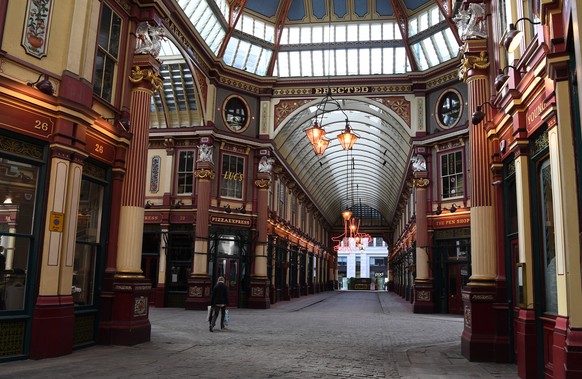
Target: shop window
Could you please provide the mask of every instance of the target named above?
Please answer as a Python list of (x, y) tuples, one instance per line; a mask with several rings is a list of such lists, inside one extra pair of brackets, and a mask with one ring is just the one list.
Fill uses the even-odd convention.
[(95, 64), (94, 93), (103, 99), (111, 103), (113, 99), (113, 93), (115, 86), (116, 71), (119, 61), (119, 55), (121, 28), (122, 19), (106, 4), (103, 4), (101, 12), (100, 22), (98, 35), (96, 61)]
[(279, 189), (278, 194), (278, 211), (277, 211), (279, 216), (284, 218), (285, 216), (285, 187), (283, 183), (279, 181), (278, 186)]
[(100, 249), (100, 241), (102, 210), (104, 191), (103, 186), (84, 177), (81, 184), (79, 207), (77, 215), (76, 249), (73, 270), (72, 293), (75, 305), (93, 305), (94, 301), (96, 270), (97, 261)]
[(544, 292), (545, 296), (544, 307), (544, 312), (557, 313), (558, 309), (557, 302), (556, 256), (554, 234), (554, 226), (551, 171), (549, 158), (541, 164), (539, 171), (541, 226), (542, 260), (542, 268), (544, 271)]
[(458, 198), (464, 196), (464, 185), (463, 162), (463, 156), (462, 151), (458, 151), (441, 155), (440, 164), (441, 162), (441, 183), (442, 199)]
[(28, 276), (31, 250), (32, 246), (34, 217), (37, 184), (39, 172), (39, 167), (6, 158), (0, 158), (0, 291), (0, 310), (23, 310), (25, 305), (26, 290), (29, 280)]
[(221, 192), (221, 196), (238, 199), (243, 199), (244, 169), (244, 158), (232, 155), (224, 154), (222, 157), (222, 171)]
[(179, 154), (177, 174), (177, 194), (191, 194), (193, 191), (193, 182), (194, 160), (194, 151), (181, 151)]

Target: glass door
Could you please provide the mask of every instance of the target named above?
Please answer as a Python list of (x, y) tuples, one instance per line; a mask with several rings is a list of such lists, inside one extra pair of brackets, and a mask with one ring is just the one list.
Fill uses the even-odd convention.
[(217, 273), (216, 277), (223, 276), (225, 280), (225, 283), (228, 289), (229, 297), (229, 305), (232, 307), (237, 307), (239, 300), (239, 260), (235, 258), (218, 258)]

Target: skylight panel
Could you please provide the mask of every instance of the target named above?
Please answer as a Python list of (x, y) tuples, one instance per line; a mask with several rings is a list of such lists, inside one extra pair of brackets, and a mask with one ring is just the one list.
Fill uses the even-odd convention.
[(396, 39), (395, 36), (395, 24), (391, 22), (387, 22), (383, 23), (383, 34), (382, 39), (385, 40), (392, 40)]
[(213, 54), (217, 54), (221, 44), (226, 34), (225, 32), (219, 24), (216, 24), (214, 30), (208, 34), (208, 40), (212, 42), (209, 47), (215, 53)]
[(299, 44), (300, 42), (300, 29), (297, 27), (290, 27), (289, 30), (289, 39), (288, 43), (291, 44)]
[(460, 48), (454, 35), (450, 29), (445, 29), (443, 35), (448, 48), (452, 57), (456, 57), (458, 55), (459, 49)]
[(225, 64), (232, 66), (233, 63), (236, 50), (240, 41), (235, 37), (231, 37), (229, 41), (223, 57), (223, 60)]
[[(425, 70), (429, 68), (429, 64), (425, 56), (424, 52), (420, 43), (417, 43), (413, 45), (412, 44), (411, 48), (415, 56), (418, 66), (420, 70)], [(398, 68), (398, 63), (397, 66)]]
[(346, 42), (346, 26), (344, 25), (337, 25), (335, 28), (335, 40), (332, 36), (332, 41), (330, 42)]
[[(336, 53), (338, 52), (331, 50), (328, 55), (329, 61), (325, 63), (330, 66), (325, 68), (328, 70), (330, 76), (339, 75), (346, 75), (342, 72), (345, 72), (345, 66), (348, 61), (344, 58), (340, 59), (336, 59)], [(344, 53), (345, 55), (345, 50), (340, 49), (339, 54), (340, 58)], [(336, 67), (336, 63), (340, 64), (339, 65), (339, 69), (343, 71), (338, 71), (338, 67)]]
[(378, 23), (374, 23), (370, 25), (371, 32), (370, 30), (370, 40), (382, 40), (383, 36), (382, 31), (382, 24)]
[(428, 21), (428, 14), (426, 13), (421, 13), (418, 19), (418, 30), (424, 30), (428, 29), (429, 26)]
[(370, 35), (370, 24), (368, 23), (361, 23), (359, 26), (358, 40), (361, 41), (369, 41), (371, 40)]
[(275, 30), (274, 26), (269, 24), (265, 24), (265, 41), (273, 43), (274, 41)]
[(348, 71), (348, 75), (357, 75), (358, 73), (359, 65), (358, 54), (358, 50), (356, 49), (348, 49), (347, 53)]
[(312, 29), (312, 39), (313, 43), (323, 43), (323, 27), (319, 26), (313, 26)]
[(289, 44), (289, 28), (284, 28), (281, 33), (281, 35), (280, 44), (284, 45)]
[(437, 7), (435, 7), (429, 10), (430, 25), (435, 25), (439, 23), (443, 18), (439, 8)]
[(408, 26), (409, 24), (409, 31), (408, 31), (410, 36), (413, 36), (418, 33), (418, 19), (416, 18), (412, 18), (414, 19), (409, 19)]
[(435, 49), (431, 39), (427, 38), (420, 42), (421, 43), (424, 49), (425, 54), (430, 67), (432, 67), (441, 63)]
[(288, 77), (290, 76), (289, 67), (289, 53), (287, 52), (279, 52), (277, 55), (277, 63), (276, 67), (277, 71), (277, 75), (281, 77)]
[[(180, 0), (180, 4), (186, 5), (185, 10), (191, 11), (187, 13), (185, 12), (197, 31), (214, 53), (216, 54), (222, 40), (226, 32), (225, 32), (213, 10), (211, 9), (206, 1), (192, 2), (187, 2), (184, 0)], [(192, 3), (196, 3), (195, 7), (190, 7)]]
[(348, 41), (352, 42), (359, 41), (358, 25), (354, 23), (347, 25), (347, 41)]
[(297, 51), (291, 51), (289, 54), (289, 70), (290, 76), (301, 76), (300, 55), (301, 54)]
[[(229, 10), (229, 6), (226, 0), (214, 0), (221, 12), (226, 20), (228, 20)], [(190, 0), (189, 3), (196, 3), (194, 2)]]
[(265, 40), (265, 23), (259, 20), (255, 20), (254, 23), (254, 36), (261, 39)]
[(248, 42), (243, 40), (241, 40), (238, 47), (236, 52), (234, 61), (232, 65), (232, 66), (236, 68), (243, 69), (245, 68), (246, 60), (250, 50), (251, 46), (252, 45)]
[(245, 65), (248, 72), (250, 72), (254, 73), (256, 70), (259, 59), (261, 54), (264, 49), (261, 47), (257, 45), (252, 45), (250, 49), (248, 57)]
[(382, 53), (382, 49), (380, 48), (373, 48), (370, 50), (371, 70), (371, 74), (382, 74), (383, 66)]
[(323, 51), (321, 50), (315, 50), (312, 52), (313, 60), (313, 76), (324, 76), (324, 71), (323, 66), (324, 58)]
[(311, 43), (311, 36), (312, 28), (307, 26), (303, 27), (301, 27), (301, 34), (300, 39), (302, 44), (307, 44)]
[(311, 51), (302, 51), (301, 54), (301, 70), (302, 76), (307, 76), (311, 77), (312, 75), (312, 60)]
[(394, 74), (394, 49), (390, 47), (382, 48), (383, 52), (383, 58), (382, 62), (383, 66), (383, 74)]
[(335, 67), (335, 73), (338, 75), (347, 75), (347, 67), (350, 63), (348, 62), (347, 53), (345, 49), (339, 49), (335, 51), (335, 62), (331, 63), (332, 67)]
[(369, 75), (370, 73), (370, 49), (364, 48), (360, 49), (359, 50), (359, 74), (362, 75)]
[(263, 49), (263, 51), (259, 60), (255, 73), (259, 75), (263, 76), (267, 74), (268, 66), (273, 53), (272, 50), (268, 49)]
[(407, 70), (406, 65), (407, 61), (405, 48), (403, 47), (399, 47), (395, 49), (394, 53), (395, 59), (394, 73), (403, 73)]
[(441, 61), (445, 61), (451, 59), (452, 57), (445, 41), (443, 34), (443, 32), (439, 32), (434, 35), (433, 36), (433, 43), (434, 43), (438, 53), (439, 53)]

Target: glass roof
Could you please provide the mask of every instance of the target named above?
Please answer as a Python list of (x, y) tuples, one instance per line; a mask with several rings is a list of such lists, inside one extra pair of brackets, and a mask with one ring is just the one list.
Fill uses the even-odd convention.
[[(435, 1), (405, 0), (405, 9), (401, 9), (400, 0), (391, 0), (389, 9), (378, 8), (374, 12), (359, 2), (350, 15), (343, 1), (333, 0), (325, 1), (306, 0), (307, 8), (298, 1), (293, 1), (286, 13), (280, 4), (275, 7), (275, 16), (272, 8), (264, 4), (254, 6), (254, 10), (247, 7), (240, 12), (231, 9), (226, 0), (177, 0), (184, 12), (214, 55), (223, 60), (226, 65), (261, 76), (294, 77), (310, 77), (364, 75), (388, 75), (427, 70), (456, 57), (459, 51), (458, 40), (438, 5)], [(327, 8), (333, 1), (333, 11), (331, 15)], [(403, 13), (395, 17), (396, 9)], [(406, 22), (398, 24), (397, 19)]]

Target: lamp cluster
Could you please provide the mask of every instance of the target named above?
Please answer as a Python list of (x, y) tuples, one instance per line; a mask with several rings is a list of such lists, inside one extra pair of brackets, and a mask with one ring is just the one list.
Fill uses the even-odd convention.
[(330, 140), (324, 138), (327, 133), (323, 128), (322, 124), (323, 120), (323, 114), (338, 110), (344, 114), (345, 118), (345, 126), (344, 131), (337, 136), (338, 139), (341, 145), (344, 150), (350, 150), (358, 139), (360, 137), (352, 131), (348, 118), (338, 101), (332, 97), (330, 90), (328, 89), (326, 95), (317, 106), (313, 123), (305, 132), (317, 155), (322, 155), (328, 147)]

